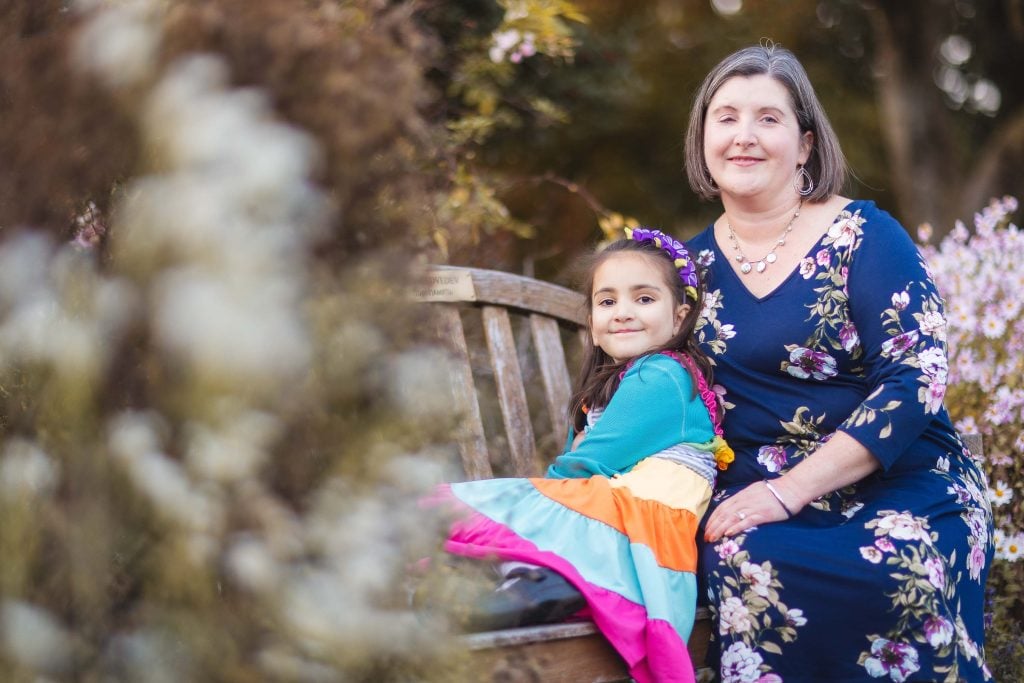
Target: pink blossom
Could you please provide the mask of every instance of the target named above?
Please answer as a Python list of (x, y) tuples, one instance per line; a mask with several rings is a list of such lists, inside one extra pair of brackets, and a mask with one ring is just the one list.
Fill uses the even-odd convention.
[(945, 568), (943, 563), (940, 559), (934, 558), (929, 558), (924, 561), (924, 567), (927, 572), (928, 578), (932, 586), (939, 590), (943, 589), (945, 581)]
[(876, 538), (874, 545), (880, 550), (884, 552), (895, 552), (895, 546), (888, 538), (884, 537)]
[(815, 273), (815, 261), (809, 257), (802, 260), (799, 267), (799, 273), (804, 279), (808, 279)]
[(919, 401), (924, 405), (926, 414), (937, 414), (942, 407), (947, 387), (945, 381), (931, 381), (926, 387), (922, 387), (919, 392)]
[(874, 564), (878, 564), (882, 560), (883, 556), (881, 552), (874, 546), (865, 546), (860, 548), (860, 553), (863, 558)]
[(966, 243), (969, 237), (969, 233), (966, 227), (962, 221), (958, 220), (955, 223), (954, 230), (949, 234), (955, 242)]
[(946, 321), (943, 315), (936, 311), (929, 311), (922, 316), (920, 329), (922, 333), (929, 335), (935, 336), (940, 339), (946, 338), (944, 332), (946, 325)]
[(818, 265), (823, 267), (827, 267), (831, 262), (831, 253), (829, 249), (823, 248), (818, 251), (815, 256), (815, 260)]
[(878, 638), (872, 643), (870, 656), (862, 663), (870, 676), (877, 678), (887, 676), (897, 683), (901, 683), (920, 669), (918, 653), (912, 645), (889, 640), (884, 638)]
[(789, 374), (799, 378), (805, 379), (810, 377), (820, 381), (837, 375), (837, 364), (835, 358), (824, 352), (814, 351), (808, 348), (800, 347), (791, 351), (789, 360), (790, 364), (786, 369)]
[(846, 322), (839, 331), (839, 339), (844, 351), (851, 352), (860, 344), (859, 335), (855, 327), (852, 322)]
[(720, 618), (719, 631), (723, 635), (730, 633), (743, 633), (752, 630), (754, 626), (749, 610), (740, 598), (733, 596), (728, 598), (720, 604)]
[(761, 447), (758, 452), (757, 462), (766, 468), (770, 472), (779, 472), (787, 463), (787, 454), (783, 447), (776, 445), (767, 445)]
[(935, 347), (927, 347), (918, 354), (918, 359), (922, 370), (928, 378), (940, 381), (945, 382), (948, 368), (946, 355), (941, 348)]
[(980, 545), (973, 545), (968, 558), (968, 565), (970, 577), (974, 580), (979, 580), (981, 572), (985, 565), (985, 552)]
[(984, 335), (991, 339), (996, 339), (1002, 336), (1006, 329), (1006, 321), (995, 311), (987, 311), (981, 321), (981, 330)]
[(925, 635), (929, 643), (932, 647), (937, 649), (951, 643), (954, 631), (953, 625), (945, 618), (933, 615), (926, 620), (924, 626)]
[(888, 536), (901, 540), (922, 540), (930, 545), (931, 540), (926, 528), (924, 519), (915, 517), (907, 512), (896, 513), (891, 512), (883, 514), (878, 523), (878, 529), (887, 533)]
[(840, 218), (831, 224), (828, 230), (828, 235), (833, 241), (837, 248), (844, 248), (853, 245), (859, 236), (864, 233), (860, 227), (865, 220), (858, 215), (854, 215), (843, 218)]
[(762, 597), (767, 597), (771, 581), (771, 577), (770, 566), (767, 562), (763, 565), (759, 565), (748, 562), (743, 562), (740, 568), (741, 575), (750, 585), (752, 591), (756, 594)]
[(732, 643), (721, 655), (720, 671), (722, 683), (743, 683), (757, 680), (763, 660), (760, 654), (752, 649), (745, 643), (741, 641)]
[(714, 547), (721, 559), (726, 559), (736, 554), (740, 550), (740, 546), (732, 539), (726, 539), (720, 544)]
[(785, 616), (786, 624), (792, 627), (800, 627), (806, 624), (807, 620), (803, 613), (802, 609), (794, 608), (787, 611)]
[(918, 330), (913, 330), (898, 335), (882, 343), (881, 348), (883, 357), (890, 357), (894, 360), (899, 359), (906, 351), (914, 346), (918, 340)]

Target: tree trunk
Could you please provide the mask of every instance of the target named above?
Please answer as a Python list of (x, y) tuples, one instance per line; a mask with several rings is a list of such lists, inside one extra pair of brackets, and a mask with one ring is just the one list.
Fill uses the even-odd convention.
[(895, 190), (899, 218), (910, 231), (923, 222), (930, 222), (939, 234), (949, 230), (959, 205), (957, 198), (962, 177), (962, 162), (956, 146), (948, 110), (940, 90), (934, 83), (934, 74), (938, 65), (936, 50), (947, 32), (948, 3), (931, 0), (904, 0), (900, 2), (866, 2), (876, 41), (874, 61), (884, 146), (891, 164), (891, 185)]

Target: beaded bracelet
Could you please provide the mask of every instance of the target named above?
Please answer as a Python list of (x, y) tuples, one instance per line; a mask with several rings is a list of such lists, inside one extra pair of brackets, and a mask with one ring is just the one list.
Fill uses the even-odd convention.
[(763, 481), (769, 491), (777, 500), (783, 508), (787, 515), (787, 519), (793, 517), (793, 513), (783, 499), (781, 495), (768, 479)]

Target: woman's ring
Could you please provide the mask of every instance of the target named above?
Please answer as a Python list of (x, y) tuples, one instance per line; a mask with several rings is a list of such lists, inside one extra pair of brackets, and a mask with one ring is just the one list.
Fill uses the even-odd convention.
[(742, 511), (736, 512), (736, 516), (742, 521), (746, 519), (746, 513)]

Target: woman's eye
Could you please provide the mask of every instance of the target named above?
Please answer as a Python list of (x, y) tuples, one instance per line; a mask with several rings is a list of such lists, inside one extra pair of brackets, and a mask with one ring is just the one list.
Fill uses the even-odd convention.
[(777, 117), (771, 116), (764, 116), (762, 119), (763, 122), (770, 123), (777, 123), (778, 121)]

